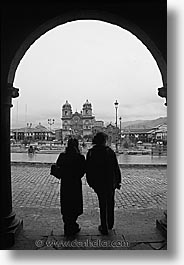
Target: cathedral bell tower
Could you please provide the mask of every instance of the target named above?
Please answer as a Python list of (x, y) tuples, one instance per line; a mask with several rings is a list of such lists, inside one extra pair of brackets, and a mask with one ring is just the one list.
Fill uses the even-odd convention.
[(61, 117), (62, 123), (62, 127), (63, 139), (71, 134), (71, 124), (72, 112), (72, 108), (70, 104), (69, 104), (67, 100), (66, 99), (66, 103), (62, 106), (62, 119)]
[(91, 103), (87, 100), (86, 101), (83, 105), (82, 111), (83, 121), (83, 136), (92, 134), (92, 128), (94, 124), (94, 117), (92, 115), (92, 107)]

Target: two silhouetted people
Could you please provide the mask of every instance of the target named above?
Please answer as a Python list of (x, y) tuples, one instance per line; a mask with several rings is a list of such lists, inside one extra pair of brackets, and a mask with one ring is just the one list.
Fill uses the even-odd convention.
[(116, 155), (112, 149), (106, 145), (107, 135), (101, 132), (96, 134), (93, 140), (93, 147), (88, 150), (86, 160), (84, 156), (80, 153), (78, 145), (78, 140), (74, 139), (69, 139), (65, 152), (61, 153), (58, 158), (56, 164), (60, 167), (61, 177), (60, 202), (61, 200), (61, 213), (63, 217), (64, 227), (64, 235), (69, 236), (74, 235), (80, 231), (80, 228), (76, 221), (79, 215), (83, 213), (82, 180), (81, 179), (85, 173), (88, 185), (96, 192), (98, 197), (100, 210), (100, 216), (101, 224), (99, 227), (99, 231), (106, 236), (108, 233), (108, 229), (112, 229), (114, 224), (114, 201), (115, 189), (120, 187), (121, 179), (121, 175)]
[(118, 163), (115, 152), (111, 148), (106, 145), (107, 136), (104, 132), (100, 132), (96, 134), (93, 140), (94, 146), (88, 151), (86, 161), (86, 176), (87, 182), (91, 188), (93, 188), (96, 193), (98, 197), (100, 210), (100, 215), (101, 225), (99, 226), (99, 230), (102, 234), (107, 235), (108, 233), (108, 229), (112, 229), (114, 225), (114, 201), (115, 189), (120, 187), (121, 179), (121, 175)]

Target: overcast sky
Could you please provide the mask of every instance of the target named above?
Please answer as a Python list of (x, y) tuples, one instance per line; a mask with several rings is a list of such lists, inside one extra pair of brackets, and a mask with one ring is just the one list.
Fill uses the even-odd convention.
[(93, 20), (84, 20), (66, 23), (51, 30), (39, 38), (28, 50), (18, 66), (15, 77), (14, 86), (20, 88), (20, 94), (19, 98), (13, 100), (12, 117), (12, 127), (22, 127), (31, 122), (35, 127), (39, 122), (47, 126), (47, 120), (50, 118), (55, 119), (55, 127), (61, 127), (61, 108), (67, 99), (72, 106), (73, 112), (77, 111), (81, 111), (83, 103), (88, 99), (92, 104), (94, 114), (97, 120), (103, 120), (106, 122), (115, 122), (115, 110), (114, 103), (117, 98), (119, 103), (118, 112), (118, 116), (121, 116), (123, 121), (142, 119), (153, 119), (167, 115), (164, 100), (157, 95), (157, 88), (162, 86), (161, 74), (155, 61), (148, 49), (133, 35), (129, 32), (117, 26), (107, 23)]

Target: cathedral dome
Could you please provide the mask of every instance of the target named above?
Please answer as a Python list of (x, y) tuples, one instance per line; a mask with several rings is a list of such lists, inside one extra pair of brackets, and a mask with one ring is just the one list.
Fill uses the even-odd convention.
[(68, 102), (68, 100), (66, 100), (66, 102), (63, 106), (63, 108), (71, 108), (71, 106)]
[(84, 104), (83, 103), (83, 108), (92, 108), (92, 106), (90, 102), (89, 103), (88, 98)]

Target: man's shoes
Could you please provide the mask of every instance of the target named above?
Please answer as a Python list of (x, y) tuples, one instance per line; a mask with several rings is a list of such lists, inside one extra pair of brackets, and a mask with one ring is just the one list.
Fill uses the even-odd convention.
[(64, 235), (66, 237), (72, 237), (76, 235), (76, 234), (80, 232), (81, 228), (79, 227), (77, 228), (72, 231), (68, 231), (66, 232), (65, 230)]
[(75, 234), (79, 233), (81, 229), (81, 227), (78, 227), (75, 232)]
[(103, 235), (108, 235), (108, 230), (106, 228), (102, 228), (101, 224), (100, 226), (99, 224), (98, 229), (101, 233)]

